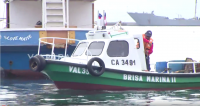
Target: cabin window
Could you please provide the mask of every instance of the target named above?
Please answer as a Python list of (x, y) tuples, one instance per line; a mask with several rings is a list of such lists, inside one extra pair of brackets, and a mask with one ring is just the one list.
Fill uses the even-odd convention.
[(88, 42), (82, 42), (81, 44), (80, 42), (78, 46), (77, 44), (77, 47), (74, 53), (73, 52), (73, 56), (79, 56), (83, 54), (88, 45)]
[(136, 49), (139, 49), (140, 48), (140, 44), (139, 39), (135, 38), (134, 40), (136, 45)]
[[(97, 42), (96, 40), (95, 42), (93, 42), (89, 45), (88, 50), (89, 51), (88, 54), (89, 56), (93, 55), (91, 56), (98, 56), (102, 53), (105, 43), (106, 42), (100, 41)], [(85, 54), (86, 56), (87, 54), (87, 50)]]
[(123, 40), (118, 40), (116, 41), (111, 41), (109, 44), (107, 51), (108, 56), (111, 57), (127, 57), (129, 54), (129, 45), (127, 41)]

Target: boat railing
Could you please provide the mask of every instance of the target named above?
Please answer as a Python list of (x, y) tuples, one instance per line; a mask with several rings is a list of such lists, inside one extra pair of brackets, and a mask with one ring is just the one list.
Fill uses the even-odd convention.
[(118, 29), (122, 30), (123, 28), (121, 26), (121, 21), (118, 22), (109, 29), (119, 30)]
[[(41, 43), (46, 44), (52, 45), (51, 55), (47, 54), (48, 55), (41, 55), (41, 56), (45, 57), (49, 57), (46, 59), (56, 60), (56, 58), (62, 58), (67, 57), (67, 49), (68, 41), (71, 40), (78, 41), (78, 42), (81, 40), (73, 39), (66, 38), (54, 37), (41, 37), (43, 38), (39, 38), (38, 54), (39, 56), (40, 54), (40, 49)], [(65, 50), (64, 48), (65, 51), (64, 56), (55, 55), (54, 50), (56, 43), (55, 45), (55, 41), (56, 39), (61, 40), (66, 40), (65, 45)], [(52, 43), (45, 41), (42, 40), (44, 39), (52, 39), (53, 40)]]
[[(200, 63), (200, 62), (168, 62), (167, 65), (167, 69), (169, 69), (169, 64), (193, 64), (193, 73), (196, 73), (196, 69), (195, 64), (196, 64)], [(169, 73), (169, 70), (167, 70), (167, 73)]]

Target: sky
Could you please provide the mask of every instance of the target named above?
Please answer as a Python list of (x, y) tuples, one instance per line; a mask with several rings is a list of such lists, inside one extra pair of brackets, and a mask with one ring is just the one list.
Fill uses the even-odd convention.
[[(195, 11), (195, 0), (98, 0), (94, 2), (95, 6), (95, 16), (97, 16), (97, 11), (99, 10), (102, 14), (104, 9), (105, 10), (107, 14), (107, 21), (110, 22), (115, 22), (120, 20), (126, 22), (134, 22), (134, 20), (126, 13), (129, 12), (146, 12), (151, 13), (153, 10), (155, 15), (167, 16), (170, 18), (175, 18), (179, 15), (182, 17), (186, 18), (190, 18), (194, 17)], [(3, 2), (3, 0), (0, 0), (0, 18), (6, 17), (4, 8), (5, 6)], [(199, 1), (199, 3), (197, 3), (197, 11), (196, 15), (199, 17), (200, 17), (200, 0)]]
[[(157, 15), (166, 16), (170, 18), (177, 18), (178, 16), (179, 15), (185, 18), (193, 18), (195, 13), (195, 0), (97, 0), (95, 3), (95, 14), (97, 17), (97, 13), (98, 9), (102, 14), (104, 9), (106, 11), (107, 21), (109, 22), (113, 22), (121, 20), (125, 22), (131, 22), (133, 21), (131, 17), (126, 13), (129, 12), (144, 12), (151, 13), (151, 11), (154, 11), (154, 14)], [(199, 3), (197, 3), (197, 16), (200, 17), (200, 0), (199, 1)]]

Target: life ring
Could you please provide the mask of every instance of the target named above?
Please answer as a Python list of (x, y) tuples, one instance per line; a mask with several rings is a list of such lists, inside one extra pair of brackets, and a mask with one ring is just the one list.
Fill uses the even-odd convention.
[[(91, 59), (90, 59), (87, 64), (87, 68), (90, 74), (94, 76), (100, 76), (104, 73), (105, 69), (105, 65), (102, 59), (95, 57)], [(101, 68), (97, 68), (101, 70), (97, 70), (97, 71), (92, 68), (92, 64), (95, 60), (96, 61), (99, 63), (100, 67)], [(94, 67), (94, 66), (93, 65), (93, 67)], [(96, 65), (96, 67), (97, 67), (97, 66)]]
[(39, 55), (32, 57), (29, 61), (29, 66), (31, 70), (36, 72), (40, 72), (44, 69), (46, 65), (46, 61), (45, 61), (44, 57), (43, 57)]

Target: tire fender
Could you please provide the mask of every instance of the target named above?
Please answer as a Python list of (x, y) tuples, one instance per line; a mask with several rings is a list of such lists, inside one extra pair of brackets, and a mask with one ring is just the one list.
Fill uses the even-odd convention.
[(33, 57), (29, 60), (29, 66), (31, 70), (31, 71), (40, 72), (45, 68), (46, 64), (46, 63), (45, 59), (41, 56), (38, 55)]
[[(90, 74), (94, 76), (101, 76), (105, 71), (105, 65), (102, 59), (95, 57), (91, 59), (90, 59), (87, 64), (87, 68)], [(93, 69), (93, 67), (99, 67), (97, 66), (92, 66), (92, 65), (94, 61), (97, 61), (99, 63), (100, 67), (101, 68), (96, 68), (98, 69), (96, 73), (96, 70)]]

